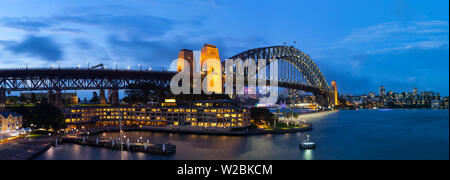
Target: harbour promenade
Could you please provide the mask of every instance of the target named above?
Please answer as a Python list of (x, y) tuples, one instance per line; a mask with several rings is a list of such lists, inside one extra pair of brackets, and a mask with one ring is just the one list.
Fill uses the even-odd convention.
[(65, 136), (67, 137), (60, 138), (58, 142), (65, 143), (70, 143), (74, 144), (90, 146), (102, 148), (117, 150), (121, 151), (122, 150), (133, 152), (140, 152), (154, 154), (168, 155), (176, 153), (176, 145), (168, 143), (169, 144), (154, 144), (147, 141), (141, 140), (136, 141), (138, 142), (130, 142), (134, 140), (126, 139), (104, 139), (96, 137), (89, 137)]
[[(122, 130), (125, 131), (139, 131), (162, 132), (166, 133), (189, 134), (208, 135), (231, 136), (240, 136), (257, 135), (272, 134), (293, 133), (310, 131), (314, 128), (311, 123), (304, 123), (302, 127), (295, 128), (277, 129), (262, 129), (258, 128), (254, 129), (237, 129), (233, 130), (222, 128), (202, 128), (194, 127), (157, 127), (152, 126), (134, 127), (123, 127)], [(118, 132), (121, 130), (117, 127), (111, 127), (107, 128), (99, 128), (89, 129), (79, 133), (83, 136), (88, 135), (97, 135), (106, 132)]]
[(51, 146), (55, 139), (54, 137), (47, 137), (43, 138), (32, 138), (34, 139), (21, 138), (10, 140), (1, 144), (0, 145), (0, 160), (30, 160), (42, 153), (48, 150)]
[[(31, 160), (43, 153), (53, 146), (54, 146), (57, 138), (59, 143), (69, 143), (100, 147), (103, 148), (116, 149), (119, 147), (117, 142), (114, 146), (111, 140), (88, 138), (102, 133), (109, 132), (120, 132), (119, 128), (95, 128), (76, 133), (71, 136), (58, 137), (56, 136), (46, 136), (39, 138), (18, 138), (3, 142), (0, 146), (0, 160)], [(233, 130), (218, 128), (191, 128), (169, 127), (123, 127), (122, 131), (144, 131), (169, 133), (186, 134), (190, 134), (228, 136), (244, 136), (255, 135), (274, 134), (293, 133), (311, 131), (312, 129), (312, 124), (306, 122), (302, 127), (286, 129), (274, 129), (270, 130), (264, 129), (241, 129)], [(162, 151), (164, 145), (148, 144), (144, 142), (139, 143), (124, 144), (125, 150), (145, 152), (154, 154), (155, 153), (170, 154), (175, 153), (175, 145), (167, 145), (167, 151)], [(86, 136), (86, 140), (82, 138)]]

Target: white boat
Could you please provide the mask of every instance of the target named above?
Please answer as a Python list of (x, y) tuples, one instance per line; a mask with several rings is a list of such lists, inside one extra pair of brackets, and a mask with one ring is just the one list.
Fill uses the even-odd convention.
[(310, 135), (307, 135), (307, 139), (300, 143), (299, 147), (301, 148), (299, 149), (314, 149), (316, 148), (316, 144), (315, 143), (310, 141)]

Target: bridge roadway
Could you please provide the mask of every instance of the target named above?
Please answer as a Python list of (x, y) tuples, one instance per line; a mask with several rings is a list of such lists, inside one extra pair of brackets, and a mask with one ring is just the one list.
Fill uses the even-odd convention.
[[(118, 89), (126, 89), (131, 84), (139, 82), (153, 82), (157, 84), (167, 84), (176, 73), (175, 72), (161, 71), (147, 71), (125, 70), (86, 69), (0, 69), (0, 104), (4, 104), (6, 100), (6, 92), (13, 91), (49, 91), (49, 100), (52, 102), (56, 101), (56, 104), (61, 104), (61, 91), (66, 90), (100, 90), (100, 101), (105, 101), (105, 94), (104, 90), (110, 90), (112, 93), (112, 101), (117, 104), (118, 100)], [(53, 97), (53, 91), (56, 91), (56, 95)]]

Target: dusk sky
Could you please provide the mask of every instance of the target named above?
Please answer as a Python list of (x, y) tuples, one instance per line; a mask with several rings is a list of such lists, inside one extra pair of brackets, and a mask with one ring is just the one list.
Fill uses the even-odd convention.
[(336, 80), (341, 94), (366, 94), (370, 92), (377, 92), (380, 85), (386, 86), (388, 91), (411, 91), (416, 86), (420, 91), (427, 90), (439, 92), (446, 97), (449, 93), (449, 0), (439, 0), (428, 1), (420, 0), (341, 0), (317, 1), (295, 0), (185, 0), (124, 0), (120, 1), (102, 0), (91, 1), (85, 0), (0, 0), (0, 68), (28, 67), (48, 67), (56, 64), (59, 59), (63, 67), (87, 66), (86, 61), (93, 65), (102, 63), (112, 68), (116, 62), (121, 69), (130, 66), (136, 69), (139, 63), (146, 68), (158, 69), (167, 68), (170, 62), (177, 57), (179, 50), (185, 48), (199, 51), (205, 43), (217, 45), (223, 58), (227, 58), (249, 49), (268, 46), (281, 45), (285, 42), (297, 42), (296, 47), (310, 56), (314, 60), (326, 77), (327, 81)]

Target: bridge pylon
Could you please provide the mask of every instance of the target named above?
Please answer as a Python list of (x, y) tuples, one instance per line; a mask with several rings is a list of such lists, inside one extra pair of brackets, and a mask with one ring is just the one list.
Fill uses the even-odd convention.
[(55, 98), (56, 98), (53, 90), (49, 90), (48, 93), (48, 99), (47, 99), (49, 104), (55, 105)]
[(103, 89), (101, 89), (99, 95), (100, 97), (99, 101), (100, 99), (100, 104), (102, 105), (106, 105), (107, 104), (105, 90)]
[(0, 111), (4, 111), (6, 108), (6, 90), (2, 89), (0, 89)]
[(110, 89), (108, 90), (110, 102), (112, 105), (116, 105), (120, 104), (119, 99), (119, 90), (117, 89)]
[(55, 99), (54, 105), (58, 107), (62, 107), (63, 106), (62, 91), (60, 90), (56, 90)]

